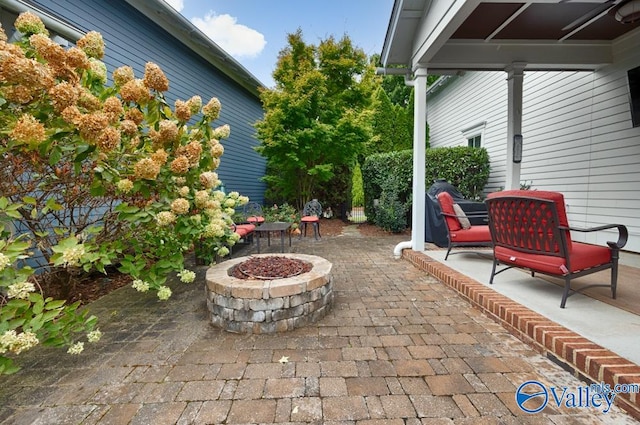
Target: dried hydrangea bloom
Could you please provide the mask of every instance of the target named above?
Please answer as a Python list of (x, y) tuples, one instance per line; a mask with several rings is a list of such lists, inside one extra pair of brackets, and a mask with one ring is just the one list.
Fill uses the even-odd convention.
[(47, 35), (41, 34), (34, 34), (29, 37), (29, 43), (35, 50), (37, 54), (48, 62), (51, 67), (64, 67), (66, 62), (66, 52), (60, 45), (52, 41)]
[(180, 100), (176, 100), (175, 105), (175, 114), (178, 119), (182, 121), (186, 121), (190, 120), (191, 116), (191, 110), (189, 107), (188, 103)]
[(181, 198), (176, 198), (171, 204), (171, 211), (176, 214), (181, 215), (187, 214), (189, 212), (190, 206), (189, 202), (187, 199)]
[(103, 130), (107, 128), (109, 124), (109, 120), (107, 115), (101, 112), (95, 112), (97, 113), (86, 114), (81, 116), (77, 124), (80, 131), (80, 135), (86, 140), (90, 142), (96, 142)]
[(155, 180), (155, 179), (160, 172), (160, 164), (154, 161), (150, 158), (143, 158), (138, 161), (134, 166), (134, 174), (137, 179)]
[(209, 171), (200, 173), (199, 180), (202, 186), (207, 189), (211, 189), (216, 187), (220, 185), (220, 181), (218, 177), (217, 173)]
[(131, 81), (135, 79), (134, 71), (132, 67), (127, 65), (128, 66), (122, 66), (115, 69), (113, 73), (113, 79), (116, 86), (120, 87), (127, 83), (127, 82)]
[(187, 145), (179, 147), (176, 151), (176, 155), (184, 155), (189, 159), (190, 165), (198, 165), (202, 152), (202, 148), (201, 144), (197, 141), (190, 141)]
[(210, 120), (216, 120), (218, 117), (221, 109), (221, 105), (220, 100), (214, 97), (202, 108), (203, 115)]
[(11, 102), (19, 104), (28, 104), (34, 99), (34, 95), (30, 89), (21, 85), (16, 86), (10, 86), (2, 88), (2, 92), (5, 98)]
[(17, 18), (14, 24), (15, 28), (21, 33), (26, 36), (34, 34), (42, 34), (47, 35), (49, 34), (44, 24), (40, 18), (36, 15), (30, 12), (22, 12)]
[(48, 92), (55, 110), (60, 113), (64, 111), (68, 107), (75, 105), (79, 98), (77, 87), (69, 82), (62, 82), (52, 87)]
[(120, 145), (121, 139), (121, 134), (116, 128), (112, 127), (108, 127), (102, 131), (97, 140), (97, 145), (100, 149), (104, 151), (109, 152), (115, 149)]
[(143, 81), (146, 87), (155, 90), (159, 92), (166, 92), (169, 88), (169, 82), (161, 69), (157, 64), (151, 62), (145, 63), (145, 72)]
[(102, 59), (104, 55), (104, 42), (101, 34), (95, 31), (90, 31), (84, 36), (76, 43), (77, 47), (81, 49), (91, 58)]
[(124, 109), (120, 100), (116, 97), (113, 96), (108, 98), (104, 102), (103, 107), (103, 111), (108, 115), (109, 119), (112, 124), (120, 120), (120, 116), (124, 113)]
[(174, 121), (168, 120), (161, 120), (158, 125), (158, 131), (160, 135), (160, 140), (163, 144), (172, 143), (178, 140), (179, 134), (179, 130), (177, 125)]
[(15, 126), (9, 134), (10, 138), (19, 142), (31, 144), (38, 144), (46, 140), (45, 128), (43, 124), (39, 122), (36, 118), (29, 114), (24, 114), (17, 122)]
[(100, 83), (104, 85), (107, 81), (107, 69), (105, 63), (97, 59), (93, 58), (89, 58), (90, 70), (93, 75)]
[(71, 68), (76, 69), (89, 69), (90, 65), (89, 60), (85, 52), (79, 48), (74, 46), (66, 51), (66, 57), (65, 61)]
[(91, 93), (87, 88), (81, 87), (80, 90), (78, 102), (78, 106), (83, 108), (90, 112), (93, 112), (101, 110), (103, 105), (99, 99)]
[(191, 111), (191, 114), (194, 115), (199, 113), (202, 107), (202, 100), (200, 96), (197, 95), (193, 95), (187, 102)]
[(47, 89), (56, 84), (49, 68), (35, 60), (15, 55), (10, 55), (3, 58), (0, 62), (0, 81), (6, 84), (11, 84), (22, 85), (32, 90)]
[(62, 118), (68, 123), (78, 125), (82, 117), (82, 113), (80, 111), (77, 106), (73, 105), (64, 109), (61, 114)]
[(0, 23), (0, 40), (1, 42), (5, 42), (7, 41), (7, 37), (5, 32), (4, 29)]
[(170, 167), (173, 173), (178, 174), (184, 174), (188, 172), (189, 168), (189, 161), (187, 157), (183, 155), (181, 155), (174, 159), (171, 163)]
[(151, 97), (149, 90), (144, 84), (142, 80), (138, 79), (133, 80), (129, 81), (122, 86), (120, 90), (120, 94), (123, 101), (128, 102), (134, 102), (140, 104), (145, 104)]
[(144, 115), (139, 109), (135, 108), (129, 108), (125, 113), (125, 119), (127, 119), (133, 121), (136, 125), (140, 125), (143, 121), (144, 119)]
[(122, 133), (126, 135), (131, 136), (136, 134), (138, 130), (138, 128), (135, 122), (131, 120), (125, 119), (120, 122), (120, 128)]
[(220, 166), (220, 158), (215, 158), (214, 156), (211, 160), (211, 169), (215, 170), (216, 169)]
[(156, 151), (151, 155), (151, 159), (155, 162), (161, 165), (167, 164), (166, 163), (168, 159), (168, 156), (167, 152), (163, 149), (160, 149)]
[(183, 186), (178, 189), (178, 193), (181, 197), (185, 197), (189, 195), (190, 191), (190, 188), (187, 186)]
[(224, 148), (222, 144), (217, 141), (217, 139), (212, 139), (216, 141), (216, 143), (210, 143), (210, 154), (215, 158), (219, 158), (223, 155), (224, 151)]

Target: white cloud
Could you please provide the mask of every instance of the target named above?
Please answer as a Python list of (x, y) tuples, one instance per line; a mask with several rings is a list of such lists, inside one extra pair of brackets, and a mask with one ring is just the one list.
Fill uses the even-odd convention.
[(163, 0), (167, 3), (177, 11), (180, 12), (183, 10), (184, 6), (184, 0)]
[(202, 31), (212, 40), (228, 53), (235, 57), (255, 57), (262, 52), (266, 44), (265, 36), (257, 31), (244, 25), (236, 23), (238, 19), (227, 14), (218, 15), (213, 12), (209, 12), (204, 18), (195, 17), (191, 19), (192, 23)]

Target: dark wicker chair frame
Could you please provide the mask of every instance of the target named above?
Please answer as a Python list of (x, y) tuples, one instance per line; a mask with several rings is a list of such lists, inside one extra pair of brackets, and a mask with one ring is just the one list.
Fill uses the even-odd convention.
[[(514, 267), (528, 269), (534, 277), (536, 272), (564, 279), (564, 289), (560, 306), (564, 309), (568, 296), (594, 286), (611, 287), (612, 299), (616, 298), (619, 250), (625, 246), (628, 238), (628, 231), (624, 225), (612, 224), (588, 228), (578, 228), (561, 225), (556, 203), (552, 200), (535, 198), (536, 193), (532, 191), (530, 196), (503, 196), (487, 199), (490, 231), (493, 239), (494, 257), (490, 281), (492, 285), (495, 275)], [(569, 244), (582, 244), (587, 251), (592, 248), (600, 250), (607, 247), (587, 244), (570, 240), (570, 231), (587, 232), (601, 231), (614, 228), (618, 230), (618, 241), (607, 243), (610, 253), (610, 261), (600, 264), (594, 264), (581, 270), (572, 269)], [(571, 281), (576, 278), (611, 268), (610, 284), (586, 285), (577, 290), (571, 288)], [(540, 269), (540, 261), (543, 257), (564, 259), (564, 263), (560, 262), (562, 271), (554, 273)], [(518, 263), (513, 256), (512, 261), (496, 258), (495, 251), (499, 246), (523, 254), (518, 256)], [(498, 264), (507, 265), (503, 269), (496, 271)], [(533, 254), (538, 257), (526, 257)], [(536, 259), (528, 262), (527, 258)], [(562, 222), (566, 222), (565, 216)]]
[(303, 235), (306, 237), (307, 224), (311, 224), (314, 231), (314, 238), (317, 240), (320, 236), (320, 219), (323, 211), (321, 203), (315, 199), (306, 203), (304, 206), (301, 219), (301, 228), (300, 239)]

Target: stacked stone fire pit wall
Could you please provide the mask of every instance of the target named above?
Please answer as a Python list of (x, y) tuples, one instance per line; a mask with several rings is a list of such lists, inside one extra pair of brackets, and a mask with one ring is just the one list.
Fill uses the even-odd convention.
[(292, 277), (271, 280), (239, 279), (230, 275), (230, 270), (250, 257), (242, 257), (226, 261), (211, 267), (207, 270), (205, 290), (212, 325), (233, 332), (242, 333), (267, 334), (291, 330), (317, 321), (326, 315), (333, 302), (333, 279), (331, 273), (332, 264), (324, 258), (301, 254), (258, 254), (254, 256), (282, 256), (301, 260), (312, 264), (312, 271)]

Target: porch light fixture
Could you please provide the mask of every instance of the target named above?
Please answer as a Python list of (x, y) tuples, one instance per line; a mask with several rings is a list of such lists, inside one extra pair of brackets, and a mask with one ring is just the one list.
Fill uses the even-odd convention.
[(513, 138), (513, 163), (521, 163), (522, 159), (523, 139), (522, 135), (518, 134), (516, 134)]
[(620, 22), (625, 24), (632, 23), (636, 22), (640, 20), (640, 0), (632, 0), (618, 7), (615, 13), (615, 19)]

